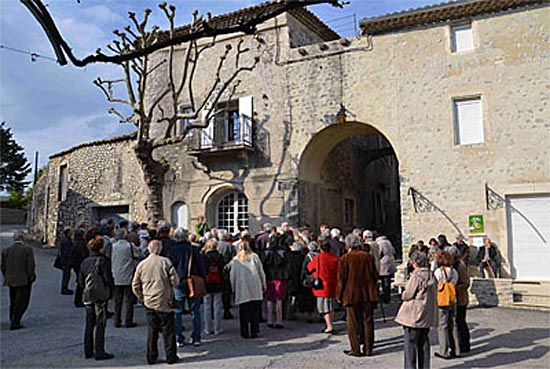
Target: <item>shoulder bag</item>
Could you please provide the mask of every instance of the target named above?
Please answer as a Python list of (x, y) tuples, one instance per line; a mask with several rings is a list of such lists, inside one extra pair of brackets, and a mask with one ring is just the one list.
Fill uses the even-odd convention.
[(437, 299), (439, 307), (448, 307), (454, 304), (456, 297), (456, 286), (448, 281), (447, 273), (443, 266), (440, 270), (442, 271), (446, 280), (438, 282), (438, 286)]

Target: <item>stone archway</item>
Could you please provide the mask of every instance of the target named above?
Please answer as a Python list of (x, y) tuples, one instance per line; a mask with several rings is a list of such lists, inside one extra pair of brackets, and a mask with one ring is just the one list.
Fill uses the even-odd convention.
[(300, 185), (300, 223), (316, 228), (322, 223), (341, 228), (345, 233), (355, 227), (364, 227), (378, 231), (388, 236), (396, 246), (400, 250), (402, 233), (399, 170), (397, 155), (388, 139), (379, 130), (368, 124), (358, 122), (330, 125), (316, 134), (307, 145), (302, 153), (298, 169), (298, 177)]

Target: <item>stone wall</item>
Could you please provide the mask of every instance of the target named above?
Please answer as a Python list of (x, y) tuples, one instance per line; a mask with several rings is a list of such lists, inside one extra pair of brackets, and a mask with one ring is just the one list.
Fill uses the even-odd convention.
[[(38, 189), (35, 193), (36, 208), (30, 214), (36, 221), (30, 229), (35, 239), (41, 239), (50, 244), (54, 244), (63, 227), (68, 226), (76, 227), (83, 223), (87, 228), (95, 219), (96, 209), (103, 207), (122, 205), (129, 205), (129, 219), (133, 221), (142, 222), (147, 220), (144, 204), (146, 200), (143, 189), (145, 185), (140, 167), (133, 152), (133, 139), (124, 139), (113, 142), (91, 144), (62, 154), (51, 157), (46, 171), (38, 183)], [(68, 171), (67, 192), (65, 201), (60, 201), (59, 173), (61, 165), (67, 165)], [(43, 215), (45, 206), (47, 206), (47, 226), (45, 229)]]

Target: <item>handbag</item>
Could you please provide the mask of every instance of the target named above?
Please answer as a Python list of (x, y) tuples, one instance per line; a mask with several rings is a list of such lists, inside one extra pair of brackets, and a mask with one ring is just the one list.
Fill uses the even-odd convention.
[(438, 282), (438, 286), (437, 299), (439, 307), (448, 307), (454, 304), (456, 297), (456, 287), (454, 284), (447, 282), (447, 275), (445, 269), (441, 268), (445, 276), (445, 281)]
[(55, 269), (63, 270), (63, 264), (61, 260), (61, 256), (58, 254), (55, 260), (53, 265)]
[(193, 298), (200, 298), (206, 295), (206, 288), (204, 278), (200, 276), (191, 274), (191, 268), (193, 255), (193, 251), (191, 248), (190, 255), (188, 266), (188, 274), (187, 283), (188, 293), (188, 297)]
[(320, 277), (320, 262), (321, 254), (319, 254), (318, 257), (317, 274), (317, 278), (314, 279), (312, 284), (312, 288), (315, 290), (321, 290), (325, 287), (324, 286), (322, 279)]

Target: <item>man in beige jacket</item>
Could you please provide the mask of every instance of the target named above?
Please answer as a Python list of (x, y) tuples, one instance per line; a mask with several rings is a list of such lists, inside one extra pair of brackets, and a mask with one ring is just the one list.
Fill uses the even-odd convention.
[(176, 364), (179, 360), (177, 353), (174, 318), (173, 293), (172, 287), (179, 284), (179, 278), (174, 267), (168, 258), (160, 256), (162, 247), (158, 240), (153, 240), (148, 244), (149, 256), (139, 264), (132, 282), (132, 289), (138, 298), (143, 301), (146, 309), (148, 325), (147, 356), (147, 362), (151, 365), (157, 362), (158, 356), (158, 348), (157, 343), (160, 331), (163, 335), (166, 354), (166, 362), (169, 364)]

